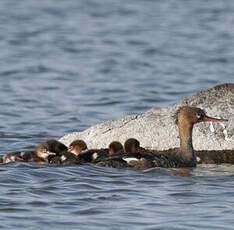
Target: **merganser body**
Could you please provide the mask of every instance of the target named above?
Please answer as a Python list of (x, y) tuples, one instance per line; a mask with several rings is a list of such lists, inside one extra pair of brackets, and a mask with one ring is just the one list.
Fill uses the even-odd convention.
[(130, 167), (138, 168), (161, 167), (170, 168), (191, 167), (195, 167), (197, 163), (197, 159), (196, 154), (193, 147), (192, 140), (192, 135), (193, 127), (196, 123), (203, 122), (222, 122), (227, 120), (220, 118), (214, 118), (207, 116), (204, 110), (194, 107), (184, 106), (177, 110), (176, 117), (176, 123), (179, 129), (180, 143), (180, 148), (175, 149), (171, 149), (167, 151), (147, 151), (143, 149), (138, 148), (139, 150), (135, 152), (130, 151), (129, 153), (127, 152), (118, 156), (106, 158), (100, 165), (106, 165), (110, 166), (115, 167), (115, 163), (119, 168), (119, 162), (126, 161), (129, 168)]

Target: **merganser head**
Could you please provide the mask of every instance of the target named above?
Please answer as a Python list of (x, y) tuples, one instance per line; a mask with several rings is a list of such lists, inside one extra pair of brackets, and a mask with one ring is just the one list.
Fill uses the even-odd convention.
[(186, 123), (195, 124), (199, 122), (219, 122), (228, 121), (228, 120), (220, 118), (215, 118), (207, 116), (204, 110), (200, 109), (201, 108), (186, 106), (182, 106), (184, 107), (179, 108), (176, 113), (176, 123), (177, 125), (182, 122)]
[(111, 142), (108, 148), (109, 149), (108, 152), (109, 150), (109, 155), (112, 156), (116, 154), (118, 152), (122, 150), (123, 150), (123, 146), (120, 142), (116, 141), (112, 142)]
[(87, 149), (87, 144), (82, 140), (76, 140), (72, 142), (69, 146), (68, 151), (76, 155), (78, 155), (83, 151)]
[(140, 150), (140, 143), (137, 139), (133, 138), (129, 138), (129, 139), (125, 141), (124, 146), (125, 152), (130, 153), (138, 152), (137, 151), (139, 148)]
[(36, 153), (37, 157), (44, 160), (48, 159), (49, 156), (55, 155), (57, 154), (49, 151), (49, 146), (46, 144), (39, 144), (36, 148)]

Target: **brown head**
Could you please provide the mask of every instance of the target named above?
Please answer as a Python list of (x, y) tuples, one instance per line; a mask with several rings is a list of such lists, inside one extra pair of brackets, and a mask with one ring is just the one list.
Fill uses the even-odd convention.
[(215, 118), (207, 116), (204, 110), (200, 109), (201, 108), (186, 106), (182, 106), (184, 107), (179, 108), (176, 113), (176, 125), (184, 123), (193, 125), (194, 124), (201, 122), (217, 122), (228, 121), (225, 119), (219, 118)]
[(124, 146), (125, 152), (130, 153), (132, 153), (137, 152), (140, 147), (140, 143), (137, 139), (133, 138), (129, 138), (129, 139), (125, 141)]
[(193, 148), (192, 137), (192, 135), (193, 125), (200, 122), (219, 122), (226, 121), (225, 119), (217, 118), (210, 117), (206, 115), (205, 111), (199, 108), (187, 106), (184, 106), (179, 109), (178, 110), (176, 114), (176, 125), (177, 123), (179, 129), (180, 143), (180, 149), (177, 153), (180, 157), (189, 162), (189, 164), (195, 166), (196, 164), (196, 155)]
[(111, 142), (109, 146), (109, 154), (110, 156), (114, 155), (118, 152), (122, 150), (123, 150), (123, 146), (120, 142), (116, 141), (112, 142)]
[(76, 155), (78, 155), (83, 151), (87, 149), (87, 144), (82, 140), (76, 140), (72, 142), (69, 146), (68, 151), (74, 153)]
[(49, 151), (49, 147), (48, 144), (44, 143), (43, 144), (39, 144), (36, 148), (36, 153), (37, 157), (43, 160), (49, 159), (48, 158), (49, 156), (56, 155), (56, 153), (52, 152)]

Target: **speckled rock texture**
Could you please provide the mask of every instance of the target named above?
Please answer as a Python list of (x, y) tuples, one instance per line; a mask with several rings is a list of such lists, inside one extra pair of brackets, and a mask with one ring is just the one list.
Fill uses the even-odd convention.
[(234, 84), (223, 84), (207, 90), (202, 91), (193, 96), (185, 98), (181, 102), (176, 105), (169, 107), (153, 109), (140, 115), (130, 116), (114, 121), (107, 121), (93, 126), (82, 132), (75, 132), (66, 135), (59, 140), (68, 146), (74, 139), (82, 139), (86, 141), (89, 148), (96, 148), (107, 147), (111, 141), (119, 141), (123, 143), (127, 139), (131, 137), (136, 138), (140, 141), (142, 147), (153, 149), (163, 150), (179, 146), (179, 139), (177, 126), (175, 124), (174, 114), (179, 107), (183, 105), (187, 105), (199, 107), (206, 110), (208, 116), (227, 118), (228, 122), (209, 124), (211, 123), (199, 123), (194, 126), (193, 137), (194, 148), (197, 150), (211, 150), (234, 149)]

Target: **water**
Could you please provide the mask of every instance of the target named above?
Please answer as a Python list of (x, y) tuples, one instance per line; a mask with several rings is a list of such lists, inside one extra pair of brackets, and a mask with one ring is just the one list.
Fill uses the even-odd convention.
[[(1, 153), (12, 150), (26, 149), (51, 137), (58, 138), (69, 132), (80, 130), (107, 119), (114, 119), (128, 114), (141, 113), (153, 107), (169, 105), (179, 101), (182, 97), (223, 82), (233, 82), (234, 40), (233, 26), (234, 22), (234, 2), (230, 0), (223, 1), (215, 0), (179, 1), (129, 0), (71, 0), (67, 1), (51, 0), (42, 1), (22, 0), (0, 1), (0, 135)], [(121, 170), (95, 167), (90, 165), (75, 167), (53, 167), (19, 163), (0, 167), (0, 191), (1, 196), (0, 209), (0, 228), (19, 229), (66, 229), (153, 229), (233, 229), (234, 198), (233, 181), (234, 170), (232, 166), (201, 166), (189, 172), (155, 169), (144, 171)]]

